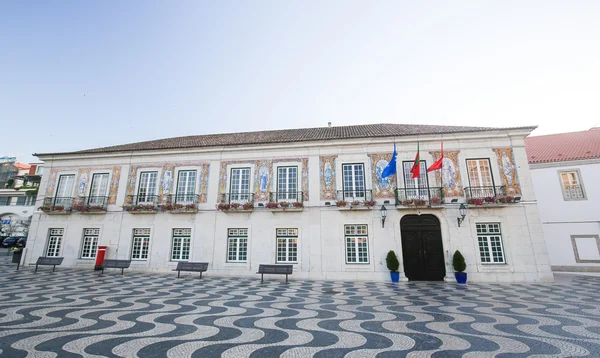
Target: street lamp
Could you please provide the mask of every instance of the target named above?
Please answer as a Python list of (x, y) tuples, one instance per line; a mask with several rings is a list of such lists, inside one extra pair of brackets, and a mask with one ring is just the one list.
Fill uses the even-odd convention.
[(383, 204), (380, 210), (381, 214), (382, 228), (384, 228), (384, 225), (387, 214), (387, 210), (385, 206)]
[(457, 217), (458, 224), (459, 228), (461, 224), (464, 220), (466, 216), (467, 208), (467, 206), (463, 203), (459, 206), (460, 217)]

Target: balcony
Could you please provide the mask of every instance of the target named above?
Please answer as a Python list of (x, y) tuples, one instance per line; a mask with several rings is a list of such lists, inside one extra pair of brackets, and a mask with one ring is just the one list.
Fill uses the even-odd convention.
[(51, 215), (66, 215), (71, 213), (73, 205), (73, 198), (65, 197), (49, 197), (44, 199), (43, 205), (39, 209), (45, 213)]
[(441, 208), (444, 202), (443, 193), (443, 188), (437, 187), (425, 187), (421, 188), (399, 188), (395, 190), (395, 203), (398, 209), (416, 207), (436, 207)]
[(372, 190), (357, 190), (353, 191), (343, 190), (338, 190), (336, 193), (336, 205), (339, 210), (370, 210), (375, 205), (375, 201), (372, 200)]
[(303, 203), (304, 193), (301, 191), (291, 191), (287, 192), (270, 192), (270, 199), (266, 206), (271, 212), (284, 211), (303, 211)]
[(497, 207), (502, 206), (520, 201), (521, 197), (514, 197), (506, 195), (506, 188), (503, 186), (486, 186), (482, 187), (468, 187), (464, 188), (467, 204), (477, 206), (495, 206)]
[(125, 205), (123, 205), (123, 210), (128, 212), (132, 214), (150, 214), (158, 212), (158, 195), (131, 195), (126, 197)]
[(191, 194), (176, 194), (174, 195), (168, 195), (166, 204), (162, 205), (161, 208), (163, 211), (167, 211), (174, 214), (181, 213), (198, 213), (198, 205), (200, 197), (199, 195)]
[(103, 214), (107, 212), (108, 197), (104, 196), (89, 196), (85, 197), (79, 197), (75, 204), (72, 208), (73, 210), (82, 214)]
[(218, 210), (225, 212), (251, 212), (254, 207), (254, 193), (225, 193), (220, 195), (220, 202), (217, 207)]

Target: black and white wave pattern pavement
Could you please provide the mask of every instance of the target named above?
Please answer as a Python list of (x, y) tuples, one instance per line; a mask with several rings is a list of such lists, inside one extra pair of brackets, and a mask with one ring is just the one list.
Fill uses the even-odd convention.
[(505, 284), (501, 285), (471, 284), (463, 287), (446, 283), (407, 283), (403, 284), (356, 282), (301, 281), (292, 279), (287, 285), (281, 277), (269, 276), (261, 285), (259, 274), (255, 279), (211, 278), (210, 271), (202, 281), (195, 275), (183, 276), (126, 272), (122, 278), (114, 269), (101, 277), (97, 272), (58, 268), (56, 274), (47, 268), (37, 274), (30, 268), (17, 272), (11, 267), (0, 267), (0, 355), (8, 357), (312, 357), (519, 357), (523, 356), (558, 357), (600, 356), (600, 278), (578, 277), (572, 283), (548, 285)]

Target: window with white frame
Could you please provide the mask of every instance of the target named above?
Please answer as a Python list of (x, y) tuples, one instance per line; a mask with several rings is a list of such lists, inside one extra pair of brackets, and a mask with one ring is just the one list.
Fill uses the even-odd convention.
[(278, 167), (277, 188), (277, 199), (280, 201), (296, 201), (298, 198), (298, 177), (297, 179), (298, 171), (298, 167)]
[(477, 223), (476, 226), (481, 262), (485, 264), (506, 264), (501, 235), (500, 223)]
[(64, 229), (58, 229), (49, 229), (49, 234), (48, 241), (46, 247), (46, 257), (60, 257), (60, 252), (61, 246), (64, 234)]
[(467, 159), (466, 161), (468, 170), (469, 184), (469, 195), (472, 197), (482, 197), (495, 196), (496, 194), (494, 188), (491, 168), (489, 159)]
[(366, 195), (365, 190), (365, 183), (364, 164), (342, 164), (343, 182), (343, 188), (344, 198), (350, 198), (350, 200), (359, 199), (364, 199)]
[(368, 240), (368, 236), (367, 225), (345, 225), (346, 260), (347, 263), (369, 263)]
[(36, 196), (34, 195), (30, 195), (32, 196), (27, 196), (25, 202), (24, 206), (31, 206), (35, 205), (36, 201)]
[(59, 205), (69, 207), (72, 205), (72, 201), (73, 189), (75, 179), (75, 175), (60, 175), (58, 182), (54, 203), (54, 205)]
[(95, 228), (93, 229), (84, 229), (84, 233), (83, 238), (81, 253), (80, 257), (83, 259), (92, 259), (96, 257), (99, 237), (100, 229)]
[(230, 202), (245, 202), (249, 201), (250, 195), (250, 168), (231, 168), (230, 194)]
[(298, 229), (276, 229), (277, 239), (277, 263), (296, 263), (298, 260)]
[(156, 200), (156, 188), (158, 172), (140, 172), (140, 180), (138, 188), (138, 196), (137, 203), (154, 203)]
[(151, 229), (146, 228), (144, 229), (133, 229), (133, 235), (131, 257), (132, 260), (147, 260), (148, 258), (150, 235)]
[(108, 191), (109, 175), (108, 173), (97, 173), (92, 175), (92, 180), (88, 202), (89, 205), (99, 205), (101, 206), (105, 204), (107, 192)]
[(559, 171), (560, 176), (563, 195), (564, 200), (581, 200), (586, 199), (581, 180), (579, 170), (570, 170), (568, 171)]
[(190, 204), (194, 202), (194, 198), (196, 187), (196, 177), (197, 172), (194, 170), (179, 171), (176, 192), (176, 197), (175, 203), (186, 204)]
[(228, 229), (228, 245), (227, 262), (247, 262), (248, 240), (248, 229)]
[(188, 261), (190, 257), (191, 239), (191, 228), (185, 228), (183, 229), (173, 229), (172, 245), (171, 256), (171, 261)]
[(426, 161), (420, 159), (419, 163), (420, 169), (420, 174), (419, 178), (413, 178), (413, 174), (411, 172), (412, 167), (413, 169), (414, 161), (406, 161), (402, 162), (403, 167), (404, 187), (406, 199), (416, 199), (414, 198), (427, 199), (428, 197), (428, 183), (427, 168)]

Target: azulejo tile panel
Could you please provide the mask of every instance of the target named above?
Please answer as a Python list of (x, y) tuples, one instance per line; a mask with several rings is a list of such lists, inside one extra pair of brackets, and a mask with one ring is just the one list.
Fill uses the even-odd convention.
[[(460, 166), (458, 160), (459, 151), (444, 151), (444, 158), (441, 170), (436, 170), (435, 172), (436, 182), (440, 184), (444, 189), (444, 197), (462, 197), (464, 194), (463, 188), (461, 182)], [(434, 151), (429, 153), (433, 156), (434, 162), (440, 159), (440, 151)]]
[(46, 197), (50, 197), (53, 195), (57, 182), (57, 174), (61, 171), (77, 171), (75, 196), (85, 196), (88, 191), (91, 179), (91, 172), (96, 171), (107, 170), (112, 171), (112, 176), (110, 179), (110, 186), (108, 196), (109, 197), (108, 204), (113, 206), (116, 202), (116, 197), (119, 185), (121, 166), (107, 167), (102, 166), (100, 167), (65, 167), (52, 169), (49, 181), (46, 190)]
[(392, 158), (393, 153), (380, 153), (378, 154), (369, 154), (371, 165), (371, 170), (373, 190), (373, 197), (379, 199), (394, 198), (394, 192), (396, 188), (397, 178), (396, 174), (385, 178), (384, 179), (381, 175), (383, 171), (389, 163)]
[(334, 200), (336, 197), (336, 192), (335, 188), (336, 184), (336, 168), (337, 154), (332, 156), (320, 156), (320, 174), (321, 196), (321, 200)]
[(501, 179), (502, 183), (506, 188), (506, 194), (512, 196), (517, 195), (521, 195), (521, 191), (520, 186), (518, 180), (516, 166), (514, 160), (514, 154), (512, 148), (497, 148), (493, 150), (496, 154)]
[(271, 189), (273, 174), (273, 167), (272, 169), (273, 162), (270, 160), (260, 160), (255, 162), (255, 186), (254, 184), (255, 201), (268, 201), (269, 199), (270, 187)]

